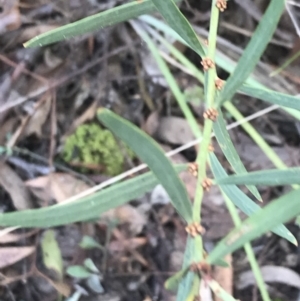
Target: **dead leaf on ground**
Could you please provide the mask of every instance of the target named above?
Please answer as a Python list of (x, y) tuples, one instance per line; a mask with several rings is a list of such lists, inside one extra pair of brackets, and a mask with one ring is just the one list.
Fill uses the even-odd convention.
[(195, 139), (190, 127), (186, 119), (183, 118), (170, 116), (171, 117), (165, 117), (161, 118), (157, 131), (157, 137), (161, 140), (165, 142), (175, 144), (182, 145), (187, 143)]
[(21, 18), (20, 11), (17, 5), (14, 5), (14, 1), (10, 1), (12, 5), (8, 4), (9, 5), (4, 5), (3, 11), (0, 15), (0, 33), (3, 33), (11, 31), (18, 29), (21, 25)]
[[(262, 276), (264, 281), (268, 283), (272, 283), (274, 282), (283, 284), (291, 286), (300, 289), (300, 276), (294, 271), (288, 268), (280, 266), (262, 266), (261, 269)], [(249, 286), (257, 284), (252, 271), (250, 270), (244, 272), (239, 275), (238, 279), (235, 283), (237, 289), (243, 289)]]
[(7, 233), (1, 236), (0, 237), (0, 244), (3, 244), (15, 242), (22, 240), (25, 238), (27, 238), (37, 233), (37, 230), (33, 230), (27, 233), (17, 234), (11, 233)]
[(144, 213), (140, 211), (136, 208), (130, 205), (126, 204), (113, 209), (112, 209), (102, 214), (101, 218), (107, 220), (118, 220), (120, 224), (125, 224), (125, 223), (130, 225), (130, 229), (131, 235), (135, 235), (140, 233), (147, 222), (147, 219)]
[(90, 120), (94, 118), (98, 106), (98, 102), (96, 101), (92, 103), (84, 113), (74, 120), (67, 132), (65, 133), (61, 139), (62, 142), (70, 135), (81, 125)]
[(23, 43), (33, 38), (38, 35), (46, 32), (56, 28), (59, 26), (57, 25), (51, 25), (45, 24), (42, 24), (38, 25), (25, 28), (22, 32), (22, 33), (17, 40), (17, 43)]
[(90, 187), (86, 183), (66, 173), (51, 173), (51, 174), (33, 179), (26, 182), (25, 183), (37, 197), (46, 202), (54, 199), (55, 201), (59, 203), (75, 195), (88, 189)]
[[(126, 241), (126, 242), (132, 249), (136, 249), (146, 244), (147, 243), (147, 239), (144, 237), (134, 237), (136, 238), (131, 238)], [(122, 242), (118, 241), (112, 241), (109, 245), (109, 250), (112, 252), (120, 252), (125, 250), (126, 248), (126, 247)]]
[(33, 109), (34, 111), (27, 124), (24, 129), (22, 136), (23, 138), (28, 136), (32, 134), (36, 134), (38, 136), (36, 137), (41, 137), (42, 133), (42, 127), (46, 121), (48, 117), (51, 106), (51, 96), (48, 94), (46, 98), (44, 98), (41, 102), (36, 104)]
[(148, 135), (152, 136), (156, 133), (159, 126), (160, 120), (160, 115), (159, 111), (153, 111), (148, 117), (142, 126), (142, 128)]
[[(16, 127), (18, 122), (17, 118), (15, 116), (10, 118), (9, 118), (4, 121), (1, 125), (0, 138), (0, 145), (4, 145), (7, 140), (7, 135), (12, 133)], [(0, 97), (1, 99), (1, 95)]]
[(13, 264), (28, 256), (34, 252), (36, 247), (32, 246), (28, 246), (26, 247), (1, 247), (0, 250), (0, 268), (4, 268)]
[[(214, 268), (213, 275), (213, 279), (217, 281), (219, 284), (225, 291), (231, 295), (233, 294), (233, 270), (231, 265), (232, 261), (232, 257), (230, 253), (223, 259), (231, 266), (229, 267), (223, 267), (217, 266)], [(223, 301), (219, 297), (215, 296), (215, 301)]]
[(12, 200), (14, 206), (17, 210), (21, 210), (28, 209), (32, 207), (32, 200), (29, 191), (20, 178), (7, 164), (2, 161), (0, 161), (0, 184), (9, 194)]

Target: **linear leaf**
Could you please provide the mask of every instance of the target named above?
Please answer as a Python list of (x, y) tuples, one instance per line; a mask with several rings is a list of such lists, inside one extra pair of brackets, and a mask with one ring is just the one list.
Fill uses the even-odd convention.
[(176, 273), (172, 276), (166, 280), (165, 284), (165, 288), (168, 290), (175, 292), (177, 292), (178, 287), (180, 282), (183, 278), (188, 272), (189, 271), (189, 267), (185, 267), (185, 268)]
[(209, 279), (208, 284), (218, 299), (220, 299), (224, 301), (239, 301), (236, 299), (228, 293), (214, 280), (210, 280)]
[(195, 119), (187, 103), (185, 95), (183, 94), (178, 85), (175, 78), (171, 72), (167, 64), (160, 55), (159, 50), (153, 41), (145, 31), (139, 25), (136, 21), (131, 21), (131, 24), (136, 31), (140, 36), (146, 43), (154, 58), (158, 66), (166, 80), (180, 107), (186, 119), (187, 120), (192, 131), (197, 138), (201, 137), (201, 131), (198, 124)]
[(157, 9), (159, 11), (170, 26), (172, 28), (180, 35), (195, 52), (199, 54), (202, 58), (205, 54), (204, 50), (194, 30), (183, 14), (182, 14), (177, 6), (173, 0), (151, 0)]
[(227, 254), (233, 252), (248, 242), (260, 236), (266, 232), (277, 227), (281, 223), (288, 221), (300, 213), (299, 198), (300, 200), (300, 190), (294, 190), (271, 202), (270, 204), (247, 219), (239, 226), (230, 232), (225, 238), (221, 240), (212, 252), (208, 255), (208, 262), (212, 264), (219, 258), (223, 257)]
[(153, 172), (167, 192), (173, 205), (188, 224), (192, 221), (192, 206), (187, 193), (185, 186), (176, 173), (171, 163), (164, 153), (159, 145), (150, 137), (134, 125), (110, 111), (106, 109), (99, 109), (97, 115), (100, 121), (113, 132), (116, 136), (122, 140), (136, 153), (138, 157), (148, 165), (149, 169)]
[[(242, 174), (247, 173), (247, 171), (240, 158), (232, 142), (229, 134), (226, 128), (226, 124), (221, 110), (219, 109), (218, 111), (219, 115), (213, 127), (216, 138), (220, 146), (223, 153), (235, 172), (238, 174)], [(254, 186), (250, 186), (248, 185), (247, 187), (252, 194), (260, 201), (262, 201), (262, 199), (256, 187)]]
[(281, 15), (285, 8), (285, 0), (271, 0), (271, 1), (263, 17), (260, 21), (246, 49), (243, 53), (234, 71), (230, 76), (221, 92), (220, 93), (217, 101), (219, 106), (226, 101), (231, 99), (232, 97), (238, 89), (247, 79), (258, 62), (264, 51), (267, 45), (271, 39), (276, 29), (276, 27)]
[[(152, 172), (149, 172), (144, 174), (117, 184), (75, 202), (56, 205), (50, 207), (44, 208), (27, 210), (9, 213), (0, 214), (0, 226), (8, 226), (35, 227), (43, 228), (63, 225), (76, 222), (97, 218), (103, 213), (111, 209), (121, 205), (142, 195), (160, 183)], [(176, 166), (176, 171), (178, 172), (187, 168), (183, 165)]]
[(272, 186), (285, 185), (300, 184), (300, 170), (299, 166), (294, 168), (290, 168), (285, 170), (280, 170), (276, 169), (259, 171), (251, 172), (247, 174), (234, 175), (222, 178), (217, 179), (216, 182), (218, 184), (228, 184), (243, 185), (247, 184)]
[(241, 86), (239, 90), (241, 92), (249, 96), (263, 100), (272, 104), (276, 104), (285, 107), (293, 109), (300, 110), (300, 98), (296, 96), (289, 95), (284, 93), (280, 93), (272, 90), (261, 88), (257, 88), (250, 85), (246, 85)]
[[(141, 1), (134, 1), (105, 11), (82, 19), (78, 21), (62, 26), (58, 28), (39, 35), (30, 40), (23, 45), (27, 48), (46, 45), (63, 40), (104, 28), (108, 26), (111, 26), (129, 19), (137, 17), (144, 14), (149, 13), (155, 10), (151, 0), (145, 0)], [(181, 0), (175, 0), (177, 2)]]
[[(179, 284), (178, 291), (176, 299), (176, 301), (179, 301), (186, 300), (192, 288), (193, 282), (195, 275), (192, 271), (188, 271), (188, 273), (183, 277), (181, 282)], [(195, 239), (188, 237), (186, 245), (186, 247), (184, 255), (183, 269), (184, 269), (190, 265), (194, 257), (195, 247)]]
[[(220, 185), (221, 188), (231, 201), (243, 212), (247, 215), (250, 216), (262, 210), (259, 206), (255, 203), (235, 185)], [(228, 175), (227, 174), (215, 155), (211, 152), (210, 156), (212, 172), (213, 172), (215, 179), (224, 178)], [(296, 240), (289, 230), (283, 225), (279, 225), (271, 231), (282, 237), (295, 244)]]

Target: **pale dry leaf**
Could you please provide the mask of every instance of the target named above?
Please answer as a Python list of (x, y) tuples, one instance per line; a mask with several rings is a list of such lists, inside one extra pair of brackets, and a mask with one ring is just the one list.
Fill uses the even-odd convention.
[(27, 188), (24, 184), (20, 177), (16, 174), (14, 170), (10, 168), (7, 164), (2, 161), (0, 161), (0, 184), (9, 194), (12, 200), (14, 206), (17, 210), (21, 210), (28, 209), (32, 207), (32, 200), (29, 192)]
[(50, 70), (57, 68), (59, 66), (63, 63), (63, 60), (60, 58), (56, 56), (52, 53), (50, 48), (46, 48), (45, 52), (44, 53), (44, 61), (46, 65), (49, 69)]
[(210, 287), (207, 285), (206, 281), (202, 280), (200, 283), (199, 296), (201, 301), (202, 300), (208, 301), (212, 301), (214, 300), (213, 297)]
[[(133, 249), (136, 249), (146, 244), (147, 243), (147, 239), (144, 237), (133, 237), (135, 238), (131, 238), (126, 241), (127, 245), (131, 245), (129, 246)], [(117, 240), (113, 241), (109, 244), (109, 250), (112, 252), (120, 252), (126, 250), (126, 246), (121, 242)]]
[(42, 127), (46, 121), (48, 117), (50, 111), (51, 105), (51, 97), (49, 94), (40, 104), (39, 103), (35, 109), (34, 107), (34, 111), (23, 131), (22, 136), (23, 138), (28, 136), (32, 134), (36, 134), (37, 137), (41, 137), (42, 133)]
[(152, 136), (156, 133), (159, 126), (160, 120), (160, 115), (158, 111), (153, 111), (148, 117), (145, 122), (142, 128), (148, 135)]
[(0, 244), (4, 244), (16, 242), (22, 240), (31, 236), (37, 232), (37, 230), (33, 230), (27, 233), (17, 234), (11, 233), (7, 233), (4, 235), (0, 236)]
[[(13, 117), (11, 117), (4, 121), (5, 122), (1, 124), (0, 139), (0, 145), (4, 145), (7, 140), (7, 136), (11, 134), (14, 130), (17, 125), (18, 121), (17, 118)], [(1, 99), (1, 95), (0, 97)]]
[(96, 101), (92, 103), (84, 113), (74, 120), (67, 132), (65, 133), (61, 139), (61, 142), (64, 142), (68, 136), (69, 136), (81, 125), (90, 120), (94, 118), (98, 105), (97, 101)]
[(30, 180), (25, 183), (37, 197), (41, 199), (46, 202), (50, 201), (52, 199), (59, 203), (90, 188), (86, 183), (66, 173), (52, 173), (48, 175), (40, 177)]
[(58, 27), (58, 25), (39, 24), (39, 25), (28, 27), (23, 30), (22, 33), (17, 40), (17, 43), (23, 43), (33, 38), (38, 35), (54, 29)]
[(7, 10), (0, 14), (0, 33), (3, 33), (11, 31), (18, 29), (21, 25), (21, 17), (19, 9), (16, 5), (9, 10)]
[(0, 250), (0, 268), (4, 268), (13, 264), (19, 261), (33, 253), (35, 251), (35, 247), (33, 246), (28, 246), (26, 247), (1, 247)]
[[(233, 294), (233, 270), (231, 265), (232, 261), (232, 257), (230, 253), (223, 259), (230, 265), (229, 267), (225, 267), (215, 266), (213, 273), (213, 279), (215, 279), (224, 290), (231, 295)], [(215, 296), (215, 301), (223, 301), (219, 297)]]
[[(294, 271), (288, 268), (280, 266), (262, 266), (261, 269), (262, 276), (264, 281), (268, 283), (279, 283), (291, 286), (300, 289), (300, 276)], [(243, 289), (249, 286), (257, 284), (252, 271), (250, 270), (244, 272), (239, 275), (238, 279), (235, 283), (237, 289)]]
[(147, 219), (144, 213), (140, 211), (136, 208), (130, 205), (127, 204), (110, 210), (101, 215), (101, 218), (105, 220), (118, 220), (120, 224), (129, 224), (130, 226), (130, 230), (133, 236), (134, 235), (138, 234), (141, 232), (147, 221)]
[(181, 145), (185, 144), (195, 139), (195, 138), (188, 123), (186, 119), (183, 118), (170, 116), (171, 117), (165, 117), (161, 118), (157, 131), (157, 137), (161, 140), (165, 142), (174, 144)]

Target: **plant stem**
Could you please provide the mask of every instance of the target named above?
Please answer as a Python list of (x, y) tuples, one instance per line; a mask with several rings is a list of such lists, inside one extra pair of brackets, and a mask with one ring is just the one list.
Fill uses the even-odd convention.
[[(244, 245), (244, 247), (245, 251), (252, 270), (255, 278), (262, 297), (263, 301), (271, 301), (270, 297), (269, 295), (263, 278), (257, 261), (254, 254), (251, 244), (249, 242)], [(240, 226), (241, 224), (241, 220), (234, 205), (224, 192), (222, 191), (228, 210), (236, 227)]]
[[(197, 157), (196, 162), (198, 166), (198, 175), (196, 191), (193, 209), (193, 221), (196, 223), (200, 223), (201, 217), (201, 209), (204, 192), (202, 185), (203, 180), (206, 178), (206, 168), (208, 157), (208, 149), (211, 139), (211, 135), (213, 127), (213, 121), (205, 118), (203, 133), (203, 139), (199, 146), (199, 152)], [(214, 63), (215, 57), (217, 34), (217, 30), (219, 18), (219, 11), (215, 4), (216, 0), (212, 0), (212, 4), (210, 26), (208, 47), (207, 54), (207, 58), (211, 59)], [(216, 71), (214, 66), (205, 75), (205, 99), (206, 109), (213, 108), (214, 101), (215, 95), (215, 87)], [(195, 253), (194, 251), (196, 261), (203, 261), (203, 245), (201, 236), (196, 236), (195, 241)]]
[[(201, 204), (202, 204), (203, 194), (204, 193), (202, 185), (203, 180), (206, 178), (206, 164), (208, 156), (208, 147), (210, 143), (211, 135), (213, 126), (213, 122), (207, 118), (204, 123), (203, 139), (199, 148), (199, 152), (196, 161), (199, 167), (198, 174), (197, 186), (196, 191), (193, 212), (193, 219), (195, 223), (200, 223)], [(207, 54), (207, 58), (209, 58), (214, 62), (215, 58), (216, 44), (217, 34), (217, 30), (219, 18), (219, 11), (215, 4), (215, 0), (212, 0), (212, 4), (210, 26), (208, 47)], [(206, 83), (207, 85), (206, 89), (205, 98), (206, 108), (212, 108), (214, 103), (215, 91), (215, 84), (216, 72), (215, 68), (210, 68), (205, 76), (207, 77)]]

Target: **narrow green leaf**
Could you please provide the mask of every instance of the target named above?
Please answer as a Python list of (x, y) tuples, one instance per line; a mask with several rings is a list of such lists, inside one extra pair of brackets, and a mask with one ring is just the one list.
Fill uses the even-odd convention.
[(163, 0), (165, 1), (157, 0), (151, 0), (157, 9), (162, 15), (166, 21), (170, 26), (172, 28), (183, 38), (192, 49), (202, 57), (205, 56), (205, 52), (195, 32), (190, 24), (185, 17), (181, 12), (173, 0)]
[(246, 85), (241, 86), (239, 90), (241, 92), (247, 95), (267, 102), (272, 104), (276, 104), (285, 107), (293, 109), (300, 110), (300, 98), (296, 96), (289, 95), (284, 93), (280, 93), (272, 90), (261, 88), (257, 88), (250, 85)]
[(224, 301), (239, 301), (236, 299), (228, 293), (214, 280), (210, 280), (209, 279), (208, 284), (218, 299), (220, 299)]
[(95, 274), (99, 273), (99, 271), (95, 264), (94, 263), (90, 258), (86, 258), (84, 261), (84, 267), (85, 267), (90, 271), (93, 273), (97, 273)]
[(172, 203), (184, 220), (189, 224), (192, 220), (192, 207), (185, 187), (183, 183), (177, 175), (169, 159), (165, 155), (160, 146), (151, 138), (134, 125), (110, 111), (106, 109), (99, 109), (97, 115), (100, 121), (114, 133), (119, 138), (125, 142), (137, 155), (142, 161), (144, 161), (153, 172), (169, 195)]
[[(232, 142), (229, 134), (226, 128), (226, 124), (222, 114), (222, 111), (219, 109), (218, 111), (219, 115), (213, 127), (216, 138), (218, 142), (223, 153), (235, 172), (238, 174), (242, 174), (247, 173), (247, 171), (240, 158)], [(248, 185), (247, 187), (252, 194), (260, 201), (262, 201), (262, 199), (256, 187), (254, 186), (250, 186)]]
[(215, 263), (214, 265), (227, 268), (228, 267), (230, 267), (230, 264), (226, 261), (223, 259), (218, 259)]
[(55, 232), (52, 230), (47, 230), (43, 235), (42, 242), (41, 240), (41, 245), (43, 261), (44, 265), (49, 269), (55, 271), (57, 278), (61, 281), (63, 278), (63, 262), (61, 252), (58, 244), (55, 237)]
[(149, 36), (141, 27), (136, 21), (131, 21), (131, 24), (136, 31), (147, 44), (158, 66), (166, 80), (180, 107), (192, 130), (194, 134), (197, 138), (201, 137), (201, 131), (198, 124), (195, 119), (189, 107), (188, 107), (186, 99), (184, 95), (181, 91), (175, 79), (168, 66), (161, 56), (157, 47)]
[(91, 276), (93, 274), (87, 270), (88, 269), (83, 266), (79, 265), (76, 265), (68, 267), (66, 271), (68, 275), (72, 277), (81, 279), (85, 279)]
[[(155, 10), (151, 0), (145, 0), (141, 1), (134, 1), (105, 11), (82, 19), (78, 21), (62, 26), (58, 28), (39, 35), (30, 40), (23, 45), (27, 48), (46, 45), (63, 40), (74, 37), (97, 30), (137, 17), (144, 14), (149, 13)], [(176, 0), (174, 1), (178, 2), (181, 0)]]
[(230, 76), (221, 92), (220, 93), (217, 102), (219, 106), (226, 101), (231, 99), (240, 86), (245, 82), (258, 62), (264, 51), (267, 45), (271, 39), (276, 29), (276, 27), (281, 15), (285, 8), (285, 0), (271, 0), (271, 1), (263, 17), (260, 21), (258, 26), (253, 35), (246, 49), (239, 60), (238, 64), (234, 71)]
[[(266, 232), (277, 227), (281, 223), (287, 222), (300, 213), (300, 208), (299, 204), (300, 196), (300, 190), (294, 190), (273, 201), (268, 205), (247, 219), (239, 226), (230, 232), (225, 238), (221, 240), (212, 252), (208, 255), (208, 262), (212, 264), (219, 258), (223, 257), (227, 254), (233, 252), (244, 245), (246, 243), (260, 236)], [(293, 243), (297, 245), (297, 240)]]
[(104, 247), (97, 242), (92, 237), (85, 235), (82, 239), (79, 245), (82, 249), (92, 249), (97, 248), (101, 250), (104, 250)]
[[(50, 207), (37, 209), (26, 210), (10, 213), (0, 214), (0, 226), (8, 226), (35, 227), (42, 228), (58, 226), (100, 217), (99, 216), (103, 213), (111, 209), (121, 205), (142, 195), (160, 183), (151, 171), (144, 174), (117, 184), (77, 201), (69, 203), (56, 205)], [(186, 169), (186, 165), (178, 165), (175, 170), (179, 172)]]
[[(262, 210), (259, 206), (255, 203), (235, 185), (220, 185), (221, 188), (231, 201), (243, 212), (247, 215), (250, 216)], [(212, 171), (216, 180), (227, 177), (227, 174), (215, 155), (212, 152), (210, 155), (211, 165)], [(272, 232), (286, 239), (292, 243), (295, 243), (296, 241), (295, 237), (291, 233), (284, 225), (280, 225), (273, 229), (272, 228)]]
[(285, 185), (300, 184), (300, 170), (299, 166), (294, 168), (290, 168), (285, 170), (280, 170), (276, 169), (259, 171), (251, 172), (247, 174), (234, 175), (222, 178), (217, 179), (216, 182), (218, 184), (228, 184), (243, 185), (247, 184), (262, 185), (272, 186)]
[(176, 273), (171, 277), (166, 280), (165, 284), (165, 288), (168, 290), (175, 292), (177, 292), (178, 287), (180, 282), (183, 278), (188, 272), (189, 271), (189, 267), (185, 267), (185, 268)]
[[(193, 282), (195, 275), (193, 272), (189, 271), (188, 272), (183, 278), (179, 285), (177, 294), (176, 301), (179, 301), (186, 300), (192, 288)], [(188, 237), (186, 245), (186, 247), (184, 255), (183, 269), (184, 269), (190, 265), (194, 257), (195, 245), (195, 239)]]

